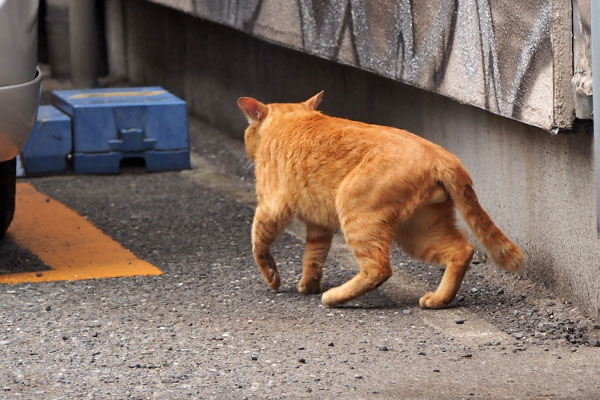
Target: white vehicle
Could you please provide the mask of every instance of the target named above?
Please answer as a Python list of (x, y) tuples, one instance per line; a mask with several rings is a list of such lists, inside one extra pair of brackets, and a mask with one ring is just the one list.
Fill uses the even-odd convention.
[(14, 216), (16, 175), (16, 162), (15, 158), (25, 145), (35, 123), (39, 102), (41, 86), (41, 74), (37, 66), (37, 32), (39, 0), (0, 0), (0, 238), (4, 235)]

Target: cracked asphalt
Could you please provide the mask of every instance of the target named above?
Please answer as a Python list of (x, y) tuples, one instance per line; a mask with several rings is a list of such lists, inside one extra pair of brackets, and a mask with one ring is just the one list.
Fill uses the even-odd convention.
[[(417, 299), (440, 281), (441, 268), (419, 264), (394, 249), (394, 276), (380, 288), (338, 309), (323, 308), (319, 296), (304, 296), (296, 291), (303, 253), (302, 226), (295, 224), (277, 241), (273, 251), (281, 273), (282, 287), (275, 293), (263, 282), (251, 256), (250, 230), (253, 213), (253, 172), (245, 157), (242, 143), (192, 118), (190, 124), (194, 168), (189, 171), (148, 174), (141, 167), (129, 166), (116, 176), (66, 175), (25, 179), (38, 190), (71, 207), (139, 257), (162, 269), (161, 276), (0, 285), (0, 366), (0, 398), (43, 399), (425, 399), (542, 399), (588, 399), (600, 397), (596, 368), (600, 360), (599, 326), (570, 304), (519, 275), (509, 275), (486, 263), (484, 254), (477, 257), (453, 306), (445, 310), (420, 310)], [(337, 236), (323, 275), (325, 289), (342, 283), (354, 274), (356, 267), (341, 237)], [(0, 274), (46, 267), (33, 255), (9, 238), (0, 244)]]

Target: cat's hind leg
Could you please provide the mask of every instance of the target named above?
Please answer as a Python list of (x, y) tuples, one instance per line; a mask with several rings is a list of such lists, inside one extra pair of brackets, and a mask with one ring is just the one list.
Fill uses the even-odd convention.
[(420, 299), (419, 303), (422, 308), (443, 308), (449, 305), (458, 291), (471, 261), (474, 250), (473, 246), (467, 239), (466, 235), (457, 227), (452, 199), (449, 199), (441, 204), (429, 205), (417, 211), (413, 217), (399, 229), (396, 235), (396, 240), (403, 249), (412, 256), (428, 263), (440, 264), (446, 267), (441, 281), (436, 291), (427, 293)]
[(323, 294), (322, 303), (327, 306), (336, 306), (358, 297), (382, 284), (391, 276), (392, 272), (390, 265), (390, 247), (393, 234), (390, 225), (385, 222), (385, 218), (375, 213), (357, 211), (342, 217), (342, 228), (348, 244), (351, 248), (360, 266), (360, 272), (351, 279), (340, 286), (330, 289)]
[(302, 277), (298, 284), (298, 291), (305, 294), (315, 294), (321, 292), (322, 269), (331, 245), (333, 234), (333, 230), (309, 223), (307, 223), (306, 244), (305, 253), (303, 263), (303, 272)]
[(277, 290), (280, 285), (280, 278), (275, 261), (271, 253), (270, 248), (277, 238), (285, 228), (291, 219), (291, 214), (287, 209), (283, 208), (268, 207), (264, 205), (259, 205), (256, 210), (252, 228), (252, 248), (254, 257), (263, 277), (271, 289)]
[(392, 274), (390, 263), (390, 247), (396, 231), (396, 227), (409, 219), (430, 194), (430, 187), (426, 184), (429, 178), (425, 173), (418, 174), (407, 168), (395, 168), (403, 161), (388, 157), (387, 153), (376, 151), (363, 159), (341, 183), (336, 196), (336, 203), (340, 224), (346, 240), (359, 264), (361, 270), (352, 279), (341, 285), (325, 292), (322, 297), (323, 304), (327, 306), (335, 306), (356, 298), (384, 283)]

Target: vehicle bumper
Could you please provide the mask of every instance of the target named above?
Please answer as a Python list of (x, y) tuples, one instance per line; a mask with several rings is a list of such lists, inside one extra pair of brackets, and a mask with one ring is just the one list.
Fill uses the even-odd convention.
[(14, 158), (25, 145), (35, 124), (41, 91), (41, 85), (42, 77), (41, 72), (38, 68), (34, 79), (25, 83), (9, 86), (0, 87), (0, 161), (5, 161)]

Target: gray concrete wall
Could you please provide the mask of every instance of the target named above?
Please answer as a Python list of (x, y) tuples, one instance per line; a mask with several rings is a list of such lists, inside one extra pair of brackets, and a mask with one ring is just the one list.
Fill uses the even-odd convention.
[(398, 0), (228, 0), (150, 0), (157, 3), (240, 30), (248, 34), (313, 55), (362, 69), (486, 109), (497, 114), (548, 129), (570, 127), (574, 119), (573, 94), (571, 88), (572, 66), (571, 0), (440, 0), (420, 1)]
[(596, 272), (600, 263), (600, 247), (596, 236), (595, 217), (596, 208), (592, 144), (592, 136), (584, 130), (558, 135), (467, 105), (461, 104), (446, 97), (416, 88), (357, 69), (314, 57), (264, 42), (238, 31), (140, 0), (126, 0), (124, 18), (128, 76), (136, 84), (162, 85), (186, 99), (191, 111), (200, 118), (240, 138), (246, 123), (236, 105), (238, 96), (254, 96), (266, 102), (303, 100), (322, 89), (326, 91), (322, 109), (329, 114), (408, 129), (444, 146), (461, 158), (471, 173), (482, 203), (500, 227), (524, 249), (528, 260), (526, 274), (533, 279), (548, 285), (598, 318), (600, 307), (600, 276)]
[(580, 119), (593, 119), (592, 106), (592, 66), (591, 31), (591, 4), (590, 0), (573, 0), (573, 11), (572, 15), (573, 21), (573, 73), (572, 84), (574, 92), (576, 117)]

